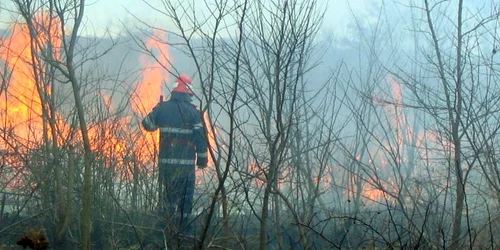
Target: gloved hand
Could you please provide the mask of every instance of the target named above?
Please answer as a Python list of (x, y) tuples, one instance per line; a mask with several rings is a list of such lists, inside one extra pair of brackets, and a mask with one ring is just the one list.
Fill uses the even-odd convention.
[(206, 157), (202, 157), (198, 156), (197, 159), (196, 166), (197, 164), (198, 168), (203, 169), (207, 167), (208, 162), (208, 158)]

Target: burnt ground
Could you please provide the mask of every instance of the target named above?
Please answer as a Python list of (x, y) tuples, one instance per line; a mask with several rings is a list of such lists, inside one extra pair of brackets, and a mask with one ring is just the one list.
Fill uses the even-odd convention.
[[(95, 216), (92, 225), (92, 249), (163, 249), (166, 241), (170, 249), (192, 249), (197, 245), (206, 220), (205, 213), (191, 220), (192, 230), (189, 235), (178, 235), (175, 230), (171, 228), (169, 221), (161, 218), (158, 214), (150, 213), (115, 211), (108, 217)], [(376, 224), (386, 220), (380, 217), (377, 221), (375, 216), (368, 227), (358, 221), (340, 220), (325, 220), (318, 218), (301, 227), (308, 229), (308, 249), (387, 249), (387, 242), (374, 240), (374, 229), (385, 228)], [(221, 217), (214, 217), (208, 230), (204, 249), (258, 249), (260, 221), (254, 215), (233, 215), (228, 220), (229, 231), (226, 236)], [(64, 242), (54, 242), (54, 225), (44, 217), (39, 216), (31, 218), (23, 217), (3, 219), (0, 223), (0, 250), (13, 249), (23, 249), (15, 244), (31, 229), (43, 229), (51, 246), (55, 249), (81, 249), (78, 244), (81, 232), (77, 217), (74, 218)], [(297, 225), (291, 220), (291, 216), (282, 214), (282, 221), (279, 225), (268, 220), (268, 249), (286, 249), (303, 249)], [(348, 227), (349, 239), (345, 238)], [(398, 249), (397, 245), (392, 245), (393, 249)]]
[[(199, 239), (205, 223), (205, 217), (202, 215), (191, 220), (192, 230), (189, 235), (180, 235), (169, 226), (169, 222), (162, 219), (157, 214), (149, 213), (133, 213), (125, 214), (117, 212), (113, 218), (101, 218), (93, 221), (92, 234), (93, 249), (163, 249), (166, 240), (169, 244), (169, 249), (191, 249), (199, 243)], [(224, 247), (232, 249), (254, 249), (258, 246), (259, 222), (255, 216), (233, 216), (228, 220), (229, 230), (226, 238), (221, 218), (213, 218), (211, 225), (208, 230), (205, 242), (206, 249), (220, 249)], [(78, 240), (80, 236), (79, 223), (73, 223), (69, 232), (66, 237), (64, 242), (54, 243), (54, 226), (43, 217), (28, 218), (24, 217), (5, 219), (0, 222), (0, 249), (23, 249), (15, 244), (29, 231), (33, 229), (43, 229), (53, 249), (79, 249)], [(278, 244), (275, 236), (278, 232), (278, 227), (282, 237), (282, 245), (284, 249), (301, 249), (299, 236), (295, 226), (289, 222), (285, 222), (278, 226), (269, 221), (268, 241), (271, 249), (277, 248)], [(313, 249), (332, 249), (331, 245), (323, 241), (319, 241)]]

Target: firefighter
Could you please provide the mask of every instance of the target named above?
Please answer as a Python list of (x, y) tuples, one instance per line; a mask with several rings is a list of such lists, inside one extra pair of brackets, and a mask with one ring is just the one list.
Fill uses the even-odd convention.
[(144, 129), (150, 132), (160, 130), (159, 164), (160, 196), (160, 211), (171, 223), (176, 231), (181, 234), (191, 234), (191, 222), (187, 221), (193, 206), (193, 199), (195, 184), (195, 164), (199, 168), (205, 168), (207, 165), (207, 137), (201, 119), (201, 114), (191, 102), (193, 93), (190, 87), (192, 81), (187, 75), (182, 75), (176, 79), (177, 86), (172, 90), (170, 99), (164, 102), (160, 102), (142, 121), (142, 125)]

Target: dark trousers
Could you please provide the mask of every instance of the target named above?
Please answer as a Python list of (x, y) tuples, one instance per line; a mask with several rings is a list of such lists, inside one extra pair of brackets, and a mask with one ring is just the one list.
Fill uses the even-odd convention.
[(195, 184), (195, 166), (177, 165), (160, 164), (160, 182), (161, 186), (160, 199), (160, 207), (162, 215), (172, 227), (171, 229), (184, 234), (191, 233), (191, 226), (192, 222), (188, 220), (193, 207), (193, 199)]

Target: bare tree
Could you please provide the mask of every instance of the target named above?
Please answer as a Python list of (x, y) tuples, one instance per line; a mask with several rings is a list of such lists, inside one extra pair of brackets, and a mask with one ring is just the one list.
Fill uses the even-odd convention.
[[(472, 217), (485, 221), (484, 217), (472, 213), (472, 206), (477, 207), (477, 196), (484, 191), (477, 189), (478, 181), (478, 162), (484, 161), (470, 149), (485, 144), (472, 135), (478, 129), (472, 129), (473, 121), (479, 121), (484, 126), (493, 120), (477, 114), (484, 113), (494, 114), (481, 99), (475, 98), (483, 87), (487, 89), (486, 77), (480, 77), (488, 66), (481, 64), (481, 55), (487, 55), (483, 60), (489, 58), (478, 41), (485, 38), (481, 32), (493, 33), (494, 28), (487, 26), (495, 15), (497, 9), (492, 6), (492, 13), (480, 12), (467, 12), (468, 17), (473, 17), (474, 21), (465, 22), (458, 14), (454, 15), (462, 24), (456, 25), (455, 19), (432, 14), (438, 12), (463, 11), (463, 6), (447, 5), (445, 10), (446, 3), (439, 2), (435, 5), (425, 6), (411, 5), (410, 13), (422, 13), (414, 16), (411, 31), (416, 33), (414, 49), (397, 44), (397, 38), (390, 34), (398, 28), (389, 22), (385, 27), (382, 18), (388, 6), (382, 5), (378, 22), (368, 28), (359, 26), (361, 41), (368, 46), (359, 50), (365, 53), (368, 65), (358, 70), (369, 74), (355, 79), (347, 77), (346, 86), (353, 85), (360, 99), (348, 98), (349, 107), (359, 125), (358, 131), (365, 134), (366, 141), (361, 143), (366, 151), (362, 153), (349, 147), (350, 140), (345, 141), (345, 152), (363, 172), (355, 172), (353, 168), (345, 168), (361, 180), (362, 187), (372, 186), (371, 190), (358, 190), (362, 197), (373, 199), (380, 206), (369, 205), (364, 210), (370, 208), (383, 209), (389, 213), (388, 217), (376, 216), (388, 219), (396, 240), (384, 238), (392, 234), (379, 224), (375, 217), (363, 219), (377, 237), (389, 244), (413, 246), (430, 245), (455, 248), (461, 244), (468, 244), (461, 240), (467, 238), (469, 247), (475, 244)], [(442, 27), (455, 27), (463, 44), (455, 47), (452, 55), (449, 51), (449, 44), (457, 44), (457, 38), (445, 36)], [(423, 35), (429, 39), (434, 56), (428, 54), (427, 43), (419, 38)], [(376, 199), (369, 198), (370, 193), (383, 195)], [(424, 17), (426, 29), (418, 22)], [(456, 169), (457, 159), (461, 160), (459, 167), (462, 172)], [(383, 53), (384, 48), (391, 48), (391, 53)], [(493, 137), (495, 128), (488, 129)], [(437, 78), (441, 87), (434, 84)], [(468, 27), (464, 32), (459, 26)], [(490, 96), (495, 96), (496, 92), (492, 91)], [(457, 66), (462, 72), (458, 75)], [(355, 219), (362, 218), (360, 213)], [(463, 90), (455, 91), (459, 86)], [(446, 105), (448, 95), (450, 103)], [(371, 111), (363, 113), (366, 108)], [(485, 102), (490, 104), (494, 99)], [(454, 204), (451, 210), (450, 201)], [(453, 186), (454, 192), (449, 192)], [(447, 225), (452, 225), (448, 231)]]
[[(56, 205), (55, 214), (57, 229), (55, 236), (56, 243), (62, 241), (67, 231), (72, 215), (72, 201), (67, 199), (72, 197), (74, 169), (70, 163), (66, 170), (59, 165), (66, 163), (62, 148), (67, 147), (65, 139), (73, 131), (63, 128), (58, 113), (61, 105), (60, 99), (56, 97), (58, 92), (55, 70), (44, 58), (48, 55), (55, 57), (60, 56), (59, 46), (61, 37), (57, 31), (59, 23), (53, 15), (36, 10), (45, 3), (28, 3), (20, 1), (13, 1), (18, 12), (26, 22), (14, 25), (10, 44), (4, 44), (4, 55), (11, 54), (13, 58), (18, 58), (16, 65), (10, 63), (7, 57), (7, 67), (11, 67), (10, 75), (12, 80), (32, 82), (37, 93), (31, 102), (23, 105), (31, 105), (33, 116), (35, 120), (35, 127), (38, 122), (42, 125), (41, 131), (43, 150), (42, 155), (43, 163), (41, 168), (34, 168), (31, 172), (39, 176), (38, 183), (41, 187), (42, 200), (44, 204), (43, 208), (47, 209)], [(17, 82), (12, 82), (11, 87), (13, 95), (22, 95), (14, 97), (24, 99), (23, 93), (15, 92)], [(14, 44), (18, 42), (18, 46), (23, 46), (23, 41), (26, 46), (25, 51), (20, 53), (14, 49)], [(57, 192), (54, 198), (49, 195), (53, 186)], [(54, 172), (55, 182), (51, 182), (48, 173)], [(69, 176), (68, 182), (63, 181), (63, 175)], [(40, 133), (35, 128), (34, 133)], [(30, 155), (34, 152), (25, 152)], [(62, 191), (66, 189), (67, 195)], [(40, 110), (40, 114), (36, 113)]]
[[(83, 190), (84, 196), (83, 203), (82, 226), (82, 241), (84, 249), (90, 249), (91, 215), (91, 198), (92, 190), (91, 185), (93, 157), (91, 143), (89, 138), (87, 121), (85, 117), (84, 103), (82, 102), (83, 95), (81, 91), (84, 80), (78, 76), (78, 70), (85, 61), (75, 62), (75, 57), (79, 52), (77, 48), (80, 31), (84, 14), (85, 5), (85, 1), (72, 2), (50, 1), (41, 1), (37, 2), (27, 1), (13, 1), (17, 10), (23, 18), (29, 28), (32, 39), (32, 52), (38, 54), (32, 57), (35, 60), (41, 60), (49, 66), (49, 72), (42, 72), (49, 77), (54, 77), (54, 75), (59, 75), (59, 81), (66, 81), (71, 83), (74, 100), (79, 127), (83, 144), (84, 158)], [(57, 165), (58, 158), (57, 153), (58, 147), (57, 143), (59, 140), (56, 135), (55, 112), (53, 108), (43, 111), (43, 117), (49, 117), (51, 121), (54, 146), (54, 165)], [(45, 9), (47, 17), (48, 23), (37, 23), (35, 17), (40, 8)], [(59, 238), (63, 236), (69, 222), (69, 215), (64, 215), (61, 220), (61, 227), (58, 233)], [(59, 43), (57, 46), (52, 43), (45, 44), (41, 41), (37, 39), (42, 34), (46, 36), (49, 41), (57, 34)], [(57, 182), (61, 182), (61, 176), (59, 168), (55, 166), (55, 174)], [(58, 183), (57, 188), (58, 199), (63, 199), (62, 190), (62, 186)], [(40, 96), (43, 98), (48, 91), (46, 90), (39, 90)], [(51, 52), (56, 49), (61, 53), (57, 55)], [(47, 113), (51, 110), (51, 116)], [(72, 191), (70, 186), (68, 192)], [(35, 68), (35, 75), (38, 71)], [(47, 46), (42, 48), (43, 45)]]
[[(222, 1), (214, 5), (207, 5), (209, 12), (205, 18), (201, 12), (196, 16), (191, 15), (192, 11), (196, 12), (194, 6), (173, 2), (164, 2), (164, 10), (151, 6), (151, 8), (173, 19), (175, 26), (171, 28), (171, 35), (180, 37), (181, 43), (169, 42), (170, 46), (185, 50), (193, 59), (193, 63), (197, 70), (202, 88), (202, 96), (209, 114), (218, 114), (208, 125), (218, 129), (216, 171), (219, 180), (201, 238), (203, 244), (220, 192), (222, 199), (222, 211), (227, 235), (229, 210), (228, 195), (239, 195), (224, 191), (230, 186), (226, 181), (228, 177), (238, 185), (247, 185), (246, 181), (256, 179), (239, 176), (250, 174), (247, 168), (253, 160), (260, 173), (263, 186), (263, 196), (247, 199), (248, 204), (259, 200), (252, 209), (260, 222), (259, 231), (259, 244), (261, 249), (268, 247), (268, 222), (271, 218), (278, 226), (282, 221), (280, 213), (283, 197), (289, 208), (294, 206), (279, 189), (281, 180), (286, 172), (291, 153), (290, 146), (294, 136), (300, 129), (297, 124), (305, 124), (304, 112), (315, 110), (309, 103), (315, 96), (304, 95), (307, 85), (304, 76), (315, 64), (308, 65), (313, 39), (322, 18), (322, 14), (316, 1), (297, 3), (260, 2), (239, 4), (231, 1)], [(301, 168), (301, 163), (296, 164), (299, 179), (305, 178), (312, 192), (316, 188), (310, 176), (310, 166)], [(321, 148), (335, 139), (331, 137), (318, 143), (320, 145), (304, 144), (297, 148), (297, 154), (311, 150), (307, 147)], [(312, 217), (315, 197), (304, 205), (309, 207), (306, 217), (300, 218), (295, 210), (296, 220), (307, 220)], [(230, 26), (220, 27), (225, 22), (235, 24), (237, 36), (223, 36), (231, 32)], [(191, 38), (196, 35), (200, 37), (206, 47), (200, 47)], [(251, 162), (243, 160), (244, 155), (251, 156)], [(243, 192), (248, 193), (249, 189), (244, 187)], [(307, 242), (305, 232), (302, 238)], [(304, 113), (297, 115), (299, 110)]]
[[(321, 82), (312, 77), (326, 49), (314, 39), (323, 18), (321, 1), (223, 1), (196, 3), (163, 0), (159, 5), (143, 2), (172, 22), (172, 26), (161, 27), (146, 23), (141, 35), (128, 28), (135, 46), (172, 77), (184, 73), (196, 76), (199, 88), (195, 89), (198, 105), (205, 115), (205, 127), (210, 133), (213, 168), (198, 173), (195, 214), (197, 239), (191, 242), (199, 249), (212, 247), (271, 248), (285, 249), (292, 245), (300, 248), (387, 247), (434, 247), (451, 248), (479, 246), (478, 239), (489, 238), (486, 246), (494, 248), (495, 221), (499, 220), (493, 204), (498, 201), (499, 180), (497, 176), (498, 92), (494, 86), (498, 65), (482, 44), (486, 36), (494, 40), (496, 28), (492, 21), (498, 16), (495, 8), (484, 18), (484, 11), (473, 12), (461, 1), (455, 4), (424, 2), (410, 5), (415, 46), (409, 55), (405, 50), (408, 41), (398, 40), (392, 23), (383, 26), (386, 5), (379, 10), (378, 19), (369, 32), (359, 19), (361, 64), (355, 67), (342, 62), (338, 68), (320, 72)], [(54, 211), (56, 241), (63, 241), (76, 227), (73, 202), (83, 201), (82, 240), (85, 250), (93, 243), (103, 247), (117, 248), (135, 241), (141, 248), (143, 237), (160, 232), (154, 225), (158, 189), (154, 137), (144, 136), (137, 124), (140, 117), (157, 99), (140, 100), (141, 90), (133, 85), (141, 80), (141, 71), (127, 72), (119, 66), (116, 75), (107, 75), (106, 66), (97, 62), (96, 41), (80, 46), (85, 2), (15, 1), (15, 8), (29, 28), (30, 42), (29, 71), (36, 75), (36, 95), (25, 102), (41, 103), (38, 118), (45, 121), (40, 140), (15, 136), (12, 126), (5, 126), (0, 137), (17, 157), (2, 155), (4, 161), (44, 166), (27, 171), (25, 165), (8, 174), (31, 177), (24, 192), (42, 196), (43, 212)], [(52, 93), (63, 82), (71, 83), (72, 101), (65, 102)], [(169, 52), (191, 59), (187, 64), (174, 64)], [(10, 92), (7, 72), (0, 93)], [(36, 18), (38, 9), (48, 9), (42, 21)], [(482, 230), (471, 230), (484, 222), (488, 227)], [(483, 204), (488, 211), (486, 216), (478, 214)], [(445, 35), (450, 26), (455, 28), (454, 36)], [(44, 170), (55, 175), (53, 184)], [(83, 190), (83, 198), (72, 190)], [(68, 103), (75, 104), (75, 109), (66, 107)], [(39, 184), (32, 190), (31, 183)]]
[[(442, 86), (436, 94), (430, 94), (429, 91), (436, 91), (436, 88), (428, 87), (414, 78), (404, 76), (406, 85), (411, 89), (418, 103), (434, 120), (440, 130), (440, 135), (450, 142), (449, 149), (452, 157), (449, 163), (449, 173), (454, 175), (455, 196), (450, 245), (451, 250), (460, 248), (463, 235), (463, 214), (464, 209), (469, 245), (473, 245), (473, 237), (470, 228), (470, 223), (467, 190), (467, 184), (474, 185), (470, 177), (480, 157), (469, 150), (471, 146), (478, 143), (470, 135), (475, 132), (471, 125), (476, 119), (483, 120), (474, 107), (482, 106), (491, 99), (481, 101), (473, 97), (479, 94), (483, 95), (482, 91), (484, 78), (479, 74), (474, 73), (482, 71), (482, 65), (477, 58), (477, 51), (484, 50), (477, 45), (480, 36), (474, 37), (478, 32), (498, 15), (496, 7), (492, 6), (492, 12), (485, 15), (480, 12), (466, 13), (464, 2), (460, 1), (455, 5), (451, 5), (452, 9), (456, 11), (456, 21), (451, 24), (455, 29), (455, 36), (447, 39), (454, 45), (455, 52), (454, 56), (444, 49), (444, 42), (439, 40), (440, 31), (436, 26), (436, 22), (441, 20), (433, 17), (433, 10), (442, 8), (440, 3), (432, 3), (425, 1), (424, 9), (426, 21), (428, 26), (428, 35), (433, 46), (434, 56), (428, 58), (428, 62), (435, 66), (434, 74)], [(474, 21), (468, 22), (472, 16)]]

